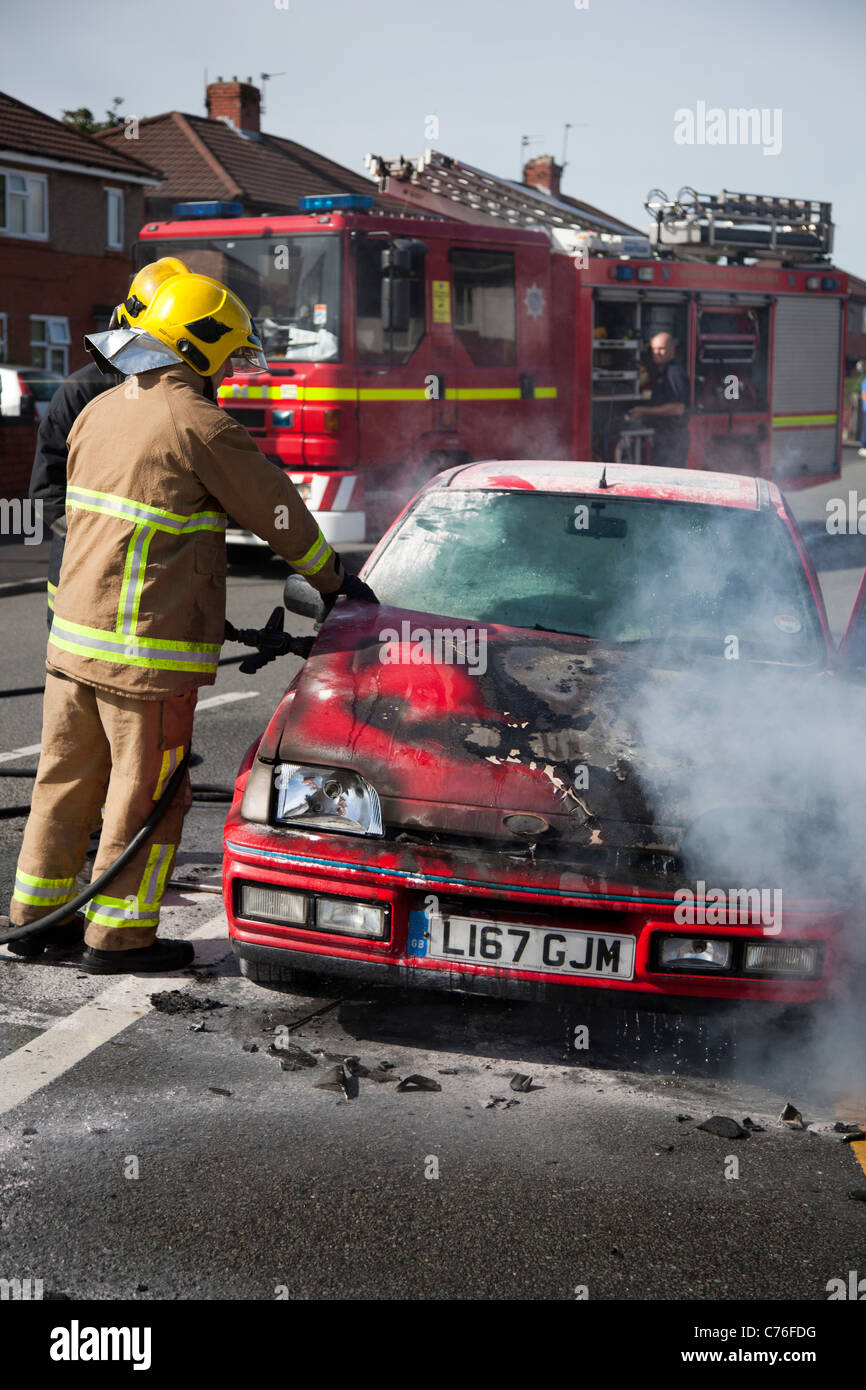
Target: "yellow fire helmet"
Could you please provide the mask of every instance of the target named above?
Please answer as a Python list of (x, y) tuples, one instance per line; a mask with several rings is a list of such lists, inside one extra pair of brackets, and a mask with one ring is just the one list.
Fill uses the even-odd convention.
[(169, 279), (177, 275), (185, 275), (190, 273), (184, 262), (174, 257), (163, 257), (143, 267), (137, 272), (130, 285), (126, 299), (115, 307), (110, 326), (127, 328), (137, 326), (159, 287)]
[(250, 314), (240, 299), (223, 284), (205, 275), (192, 273), (173, 277), (160, 286), (137, 326), (173, 350), (200, 375), (206, 377), (214, 373), (231, 357), (240, 372), (267, 371), (267, 363), (260, 339), (254, 328)]

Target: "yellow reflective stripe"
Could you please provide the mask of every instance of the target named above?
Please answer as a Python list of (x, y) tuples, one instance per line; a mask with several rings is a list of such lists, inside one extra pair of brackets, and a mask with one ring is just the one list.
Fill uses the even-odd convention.
[[(116, 628), (116, 632), (126, 634), (134, 632), (140, 598), (145, 576), (146, 555), (154, 530), (140, 521), (135, 526), (127, 548), (119, 601)], [(133, 584), (132, 602), (128, 603), (128, 594), (131, 580)]]
[[(184, 522), (188, 519), (187, 515), (174, 513), (167, 510), (153, 507), (148, 504), (126, 498), (120, 495), (75, 486), (67, 488), (67, 496), (73, 495), (85, 499), (91, 499), (97, 504), (103, 502), (131, 506), (153, 518), (162, 518)], [(218, 515), (214, 513), (209, 515)]]
[(223, 385), (218, 390), (218, 397), (230, 399), (261, 399), (275, 392), (279, 393), (279, 388), (267, 388), (259, 386), (230, 386)]
[(59, 908), (75, 896), (74, 890), (61, 897), (48, 897), (26, 893), (16, 889), (13, 894), (13, 900), (32, 906), (46, 906)]
[(70, 641), (51, 631), (50, 643), (59, 649), (77, 655), (118, 665), (137, 667), (144, 669), (213, 674), (217, 668), (217, 662), (204, 662), (158, 659), (154, 657), (129, 656), (119, 653), (108, 655), (103, 651), (88, 646), (85, 640)]
[(122, 914), (114, 917), (106, 908), (102, 910), (90, 903), (85, 910), (85, 917), (86, 921), (99, 925), (116, 929), (144, 927), (145, 928), (156, 928), (159, 924), (159, 915), (142, 917), (126, 917)]
[(189, 515), (178, 514), (118, 495), (77, 487), (68, 487), (67, 492), (67, 507), (86, 510), (134, 522), (141, 521), (151, 524), (160, 530), (175, 534), (199, 530), (224, 531), (226, 524), (226, 514), (222, 512), (200, 512)]
[(143, 909), (159, 910), (165, 886), (165, 882), (175, 848), (174, 844), (154, 844), (151, 848), (139, 888), (139, 897)]
[(16, 878), (28, 885), (60, 890), (70, 887), (74, 887), (75, 877), (55, 878), (50, 878), (31, 875), (17, 867), (16, 872)]
[(828, 426), (836, 424), (838, 417), (836, 413), (827, 413), (825, 414), (774, 416), (771, 423), (773, 428), (788, 428), (814, 426)]
[(297, 560), (290, 561), (291, 565), (299, 572), (308, 575), (317, 573), (323, 566), (333, 552), (324, 537), (321, 529), (317, 527), (317, 537), (313, 544), (303, 556)]
[[(431, 399), (424, 389), (414, 388), (360, 388), (357, 392), (357, 399), (361, 401), (402, 401), (417, 400), (421, 401)], [(326, 399), (327, 388), (313, 388), (324, 393), (317, 399)]]
[(61, 619), (55, 612), (48, 642), (65, 651), (110, 663), (154, 669), (215, 673), (217, 668), (220, 646), (216, 644), (198, 644), (165, 639), (145, 638), (92, 629)]
[(165, 784), (181, 759), (184, 752), (184, 745), (177, 748), (165, 751), (163, 755), (160, 771), (152, 800), (157, 801), (162, 793)]
[(149, 528), (143, 538), (137, 554), (138, 567), (138, 577), (133, 587), (129, 612), (129, 625), (126, 629), (127, 633), (135, 633), (137, 626), (141, 599), (146, 576), (146, 566), (150, 543), (155, 533), (153, 529)]
[[(211, 653), (218, 654), (222, 644), (210, 643), (193, 643), (170, 639), (154, 638), (135, 636), (131, 644), (144, 648), (201, 654)], [(124, 634), (91, 628), (55, 615), (52, 631), (56, 628), (60, 628), (71, 634), (77, 634), (99, 640), (106, 643), (123, 647), (130, 644), (130, 640)]]
[[(424, 388), (361, 388), (325, 386), (319, 387), (298, 385), (288, 395), (281, 386), (265, 388), (250, 388), (241, 392), (233, 392), (231, 388), (221, 387), (218, 394), (221, 400), (265, 399), (284, 402), (325, 402), (426, 401), (431, 399)], [(519, 387), (480, 387), (476, 388), (446, 388), (445, 398), (455, 400), (478, 400), (525, 399)], [(534, 399), (553, 399), (557, 397), (557, 387), (536, 387), (533, 391)]]
[(60, 907), (75, 896), (75, 879), (70, 877), (62, 878), (47, 878), (28, 874), (20, 869), (16, 869), (13, 897), (17, 901), (33, 906)]

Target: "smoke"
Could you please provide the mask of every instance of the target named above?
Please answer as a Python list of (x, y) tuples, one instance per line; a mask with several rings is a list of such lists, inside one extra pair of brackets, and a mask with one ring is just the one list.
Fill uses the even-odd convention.
[[(852, 674), (781, 662), (726, 658), (697, 653), (686, 671), (669, 656), (647, 653), (637, 697), (629, 711), (637, 742), (648, 750), (652, 766), (635, 766), (648, 805), (660, 822), (670, 823), (672, 796), (683, 811), (679, 855), (687, 882), (728, 893), (759, 889), (781, 894), (782, 934), (766, 934), (769, 942), (797, 939), (810, 916), (838, 909), (844, 917), (842, 940), (826, 954), (831, 996), (816, 1006), (809, 1031), (774, 1037), (769, 1060), (765, 1040), (744, 1030), (737, 1058), (744, 1070), (768, 1066), (773, 1077), (811, 1087), (825, 1102), (861, 1088), (866, 1069), (866, 1028), (861, 986), (866, 982), (866, 855), (866, 685)], [(769, 613), (791, 613), (793, 605), (778, 596), (778, 574), (769, 573), (769, 559), (752, 566), (751, 580), (758, 594), (772, 595)], [(685, 593), (695, 586), (687, 555), (677, 578)]]

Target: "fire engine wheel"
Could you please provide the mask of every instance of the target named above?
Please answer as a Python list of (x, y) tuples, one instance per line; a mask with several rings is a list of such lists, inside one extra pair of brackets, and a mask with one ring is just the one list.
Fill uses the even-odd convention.
[(240, 975), (261, 985), (272, 987), (288, 986), (301, 987), (311, 983), (318, 978), (313, 974), (287, 967), (239, 957)]

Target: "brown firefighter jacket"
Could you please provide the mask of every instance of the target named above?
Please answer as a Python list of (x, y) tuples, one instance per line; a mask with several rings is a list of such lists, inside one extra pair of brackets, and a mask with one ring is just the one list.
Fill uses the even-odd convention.
[(205, 381), (184, 363), (133, 377), (90, 402), (70, 430), (67, 495), (68, 532), (48, 649), (47, 666), (80, 682), (139, 699), (166, 699), (215, 680), (225, 621), (226, 513), (260, 537), (322, 593), (335, 592), (342, 580), (342, 567), (288, 477), (264, 457), (241, 425), (204, 395)]

